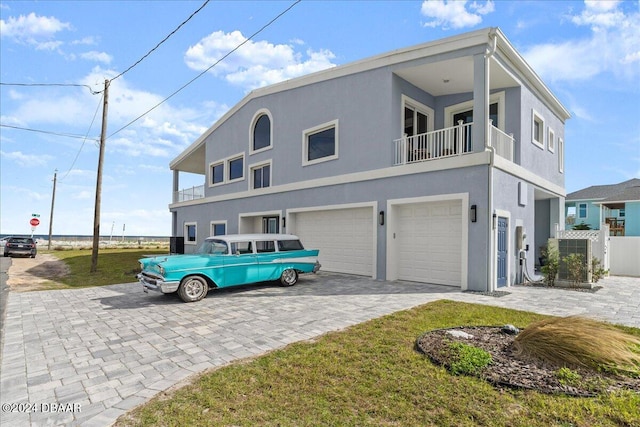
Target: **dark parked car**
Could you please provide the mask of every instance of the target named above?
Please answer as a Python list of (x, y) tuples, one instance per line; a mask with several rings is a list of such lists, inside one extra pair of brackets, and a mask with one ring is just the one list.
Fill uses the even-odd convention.
[(14, 255), (26, 255), (32, 258), (36, 258), (37, 250), (36, 243), (34, 239), (30, 237), (10, 237), (6, 239), (4, 246), (4, 256), (6, 257)]

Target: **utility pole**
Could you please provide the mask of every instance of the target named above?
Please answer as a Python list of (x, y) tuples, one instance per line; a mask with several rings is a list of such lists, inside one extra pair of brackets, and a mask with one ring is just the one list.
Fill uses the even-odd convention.
[(51, 205), (50, 216), (49, 227), (48, 246), (48, 250), (51, 250), (52, 234), (53, 215), (54, 211), (54, 206), (56, 189), (57, 173), (57, 168), (54, 172), (53, 185), (53, 189)]
[(93, 243), (91, 263), (91, 267), (90, 272), (93, 273), (97, 271), (98, 254), (100, 234), (100, 216), (101, 196), (102, 176), (103, 160), (105, 149), (105, 145), (107, 125), (108, 95), (108, 91), (110, 82), (107, 78), (105, 84), (103, 104), (102, 125), (101, 131), (98, 164), (96, 190), (95, 201)]

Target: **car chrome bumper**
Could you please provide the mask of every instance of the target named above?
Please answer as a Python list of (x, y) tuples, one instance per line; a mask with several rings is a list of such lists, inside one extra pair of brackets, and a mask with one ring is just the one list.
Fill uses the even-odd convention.
[(165, 281), (161, 278), (153, 277), (139, 273), (141, 274), (136, 275), (137, 278), (143, 286), (143, 290), (146, 294), (150, 290), (158, 292), (167, 293), (171, 293), (177, 291), (179, 286), (180, 282), (176, 281)]
[(314, 266), (313, 271), (312, 271), (314, 274), (318, 272), (316, 271), (319, 271), (321, 267), (321, 265), (317, 260)]

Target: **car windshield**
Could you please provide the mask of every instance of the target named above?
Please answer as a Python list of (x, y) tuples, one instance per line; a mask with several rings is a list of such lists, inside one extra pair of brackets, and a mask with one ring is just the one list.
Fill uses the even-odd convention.
[(201, 245), (196, 252), (198, 254), (228, 254), (228, 247), (226, 242), (221, 240), (205, 240)]
[(13, 243), (29, 244), (33, 243), (33, 240), (30, 238), (12, 238), (11, 237), (10, 242)]

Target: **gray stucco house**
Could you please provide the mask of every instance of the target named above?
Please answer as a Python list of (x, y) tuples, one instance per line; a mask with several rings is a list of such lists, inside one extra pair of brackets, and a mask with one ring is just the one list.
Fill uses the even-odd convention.
[[(192, 252), (206, 236), (225, 233), (281, 232), (299, 235), (306, 247), (319, 249), (323, 270), (368, 276), (380, 280), (404, 280), (442, 284), (470, 290), (488, 291), (517, 283), (521, 255), (525, 257), (531, 273), (538, 249), (552, 235), (557, 224), (564, 224), (564, 123), (571, 116), (498, 28), (488, 28), (391, 52), (251, 91), (169, 165), (173, 171), (172, 234), (184, 237), (186, 253)], [(180, 172), (202, 174), (203, 187), (180, 190)]]

